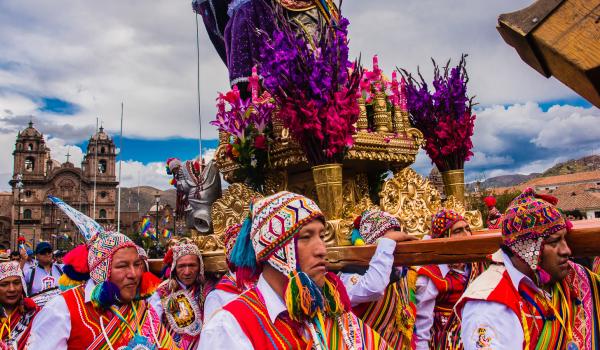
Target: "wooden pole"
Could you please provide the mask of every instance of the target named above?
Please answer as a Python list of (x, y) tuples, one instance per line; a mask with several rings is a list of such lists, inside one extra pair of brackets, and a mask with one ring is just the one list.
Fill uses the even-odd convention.
[[(394, 265), (406, 265), (410, 266), (419, 265), (463, 262), (482, 261), (488, 256), (498, 250), (501, 242), (500, 231), (477, 231), (470, 237), (424, 240), (398, 243), (394, 255)], [(567, 236), (567, 241), (573, 255), (577, 257), (592, 256), (600, 256), (600, 220), (583, 220), (574, 222), (574, 228)], [(348, 265), (367, 266), (377, 246), (341, 246), (341, 247), (328, 247), (328, 261), (330, 270), (338, 270)], [(223, 254), (219, 252), (211, 252), (203, 255), (206, 270), (210, 272), (225, 272), (227, 268)], [(153, 272), (162, 270), (162, 261), (154, 259), (150, 264)]]

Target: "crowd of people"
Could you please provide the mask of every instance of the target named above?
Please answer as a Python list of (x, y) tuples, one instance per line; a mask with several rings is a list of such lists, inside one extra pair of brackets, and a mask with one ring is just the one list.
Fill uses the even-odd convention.
[[(223, 238), (228, 271), (216, 281), (205, 274), (202, 253), (197, 245), (185, 239), (174, 241), (164, 259), (165, 265), (161, 279), (150, 272), (146, 253), (124, 234), (97, 229), (99, 225), (71, 208), (66, 212), (82, 230), (88, 241), (62, 256), (46, 242), (40, 242), (29, 255), (25, 249), (11, 256), (11, 261), (0, 263), (0, 349), (120, 349), (124, 350), (165, 349), (567, 349), (600, 349), (599, 288), (600, 280), (597, 274), (569, 259), (571, 252), (565, 239), (572, 227), (558, 208), (555, 200), (527, 189), (512, 201), (501, 219), (502, 244), (486, 263), (459, 263), (411, 267), (394, 265), (394, 252), (397, 242), (416, 239), (404, 233), (398, 220), (390, 214), (370, 209), (354, 220), (352, 244), (377, 246), (368, 266), (347, 266), (335, 273), (327, 268), (325, 240), (326, 218), (314, 201), (299, 194), (282, 192), (254, 201), (247, 219), (228, 229)], [(429, 239), (468, 236), (471, 230), (466, 220), (453, 210), (442, 209), (433, 216)], [(38, 298), (52, 290), (50, 297)]]

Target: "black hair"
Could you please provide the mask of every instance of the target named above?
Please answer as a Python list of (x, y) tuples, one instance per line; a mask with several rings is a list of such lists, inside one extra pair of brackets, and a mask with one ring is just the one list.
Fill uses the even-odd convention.
[(510, 249), (509, 247), (504, 244), (501, 244), (500, 247), (501, 249), (507, 256), (512, 258), (514, 255), (514, 254)]

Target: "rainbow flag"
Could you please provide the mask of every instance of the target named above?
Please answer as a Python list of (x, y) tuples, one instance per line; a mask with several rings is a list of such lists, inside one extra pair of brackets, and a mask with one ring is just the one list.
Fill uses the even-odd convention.
[(149, 219), (150, 218), (145, 217), (142, 221), (141, 225), (140, 226), (140, 232), (141, 236), (145, 237), (149, 237), (149, 231), (151, 227), (151, 223)]
[(163, 237), (169, 239), (167, 238), (171, 238), (172, 234), (172, 232), (171, 231), (167, 229), (163, 229), (162, 231), (162, 235)]

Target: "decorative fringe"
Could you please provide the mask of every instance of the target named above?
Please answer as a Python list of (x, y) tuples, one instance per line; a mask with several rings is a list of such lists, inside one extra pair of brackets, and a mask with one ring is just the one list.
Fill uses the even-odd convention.
[(360, 246), (365, 245), (364, 239), (362, 237), (358, 229), (354, 228), (351, 233), (351, 241), (352, 245), (356, 246)]
[[(231, 264), (235, 266), (236, 276), (236, 283), (240, 286), (245, 286), (247, 282), (252, 280), (254, 276), (258, 271), (256, 256), (251, 240), (250, 234), (252, 223), (250, 216), (248, 216), (244, 221), (235, 244), (231, 253)], [(250, 213), (252, 210), (252, 206), (251, 204)]]
[(285, 294), (284, 298), (290, 318), (296, 321), (302, 321), (307, 319), (311, 320), (316, 316), (317, 312), (323, 310), (324, 306), (323, 296), (320, 289), (310, 278), (307, 274), (301, 271), (292, 271), (289, 276), (289, 281), (285, 291)]
[[(88, 257), (88, 249), (85, 244), (81, 244), (75, 248), (65, 255), (63, 261), (65, 265), (71, 265), (74, 271), (80, 274), (89, 274)], [(71, 279), (78, 279), (70, 275)]]
[(151, 272), (144, 272), (142, 276), (139, 291), (139, 297), (143, 299), (150, 297), (154, 293), (162, 281)]
[(325, 312), (327, 315), (336, 317), (351, 310), (351, 303), (345, 287), (344, 288), (343, 282), (339, 279), (337, 275), (331, 272), (327, 272), (325, 279), (325, 283), (322, 289), (323, 292)]
[(83, 273), (77, 272), (73, 266), (74, 265), (71, 265), (65, 264), (63, 268), (63, 274), (67, 275), (70, 280), (78, 281), (80, 282), (84, 282), (88, 280), (89, 278), (89, 273)]
[(66, 291), (70, 289), (78, 286), (82, 284), (84, 282), (83, 281), (71, 279), (66, 273), (63, 273), (59, 279), (58, 281), (59, 287), (61, 291)]
[(98, 308), (107, 309), (118, 302), (120, 298), (120, 293), (119, 289), (116, 285), (109, 281), (104, 281), (94, 287), (91, 297), (91, 301), (94, 306)]
[(551, 278), (551, 277), (545, 270), (540, 267), (538, 267), (537, 271), (538, 283), (539, 281), (540, 285), (544, 285), (550, 282)]
[(29, 310), (36, 309), (38, 306), (34, 300), (30, 298), (24, 298), (23, 301), (23, 306), (27, 309)]

